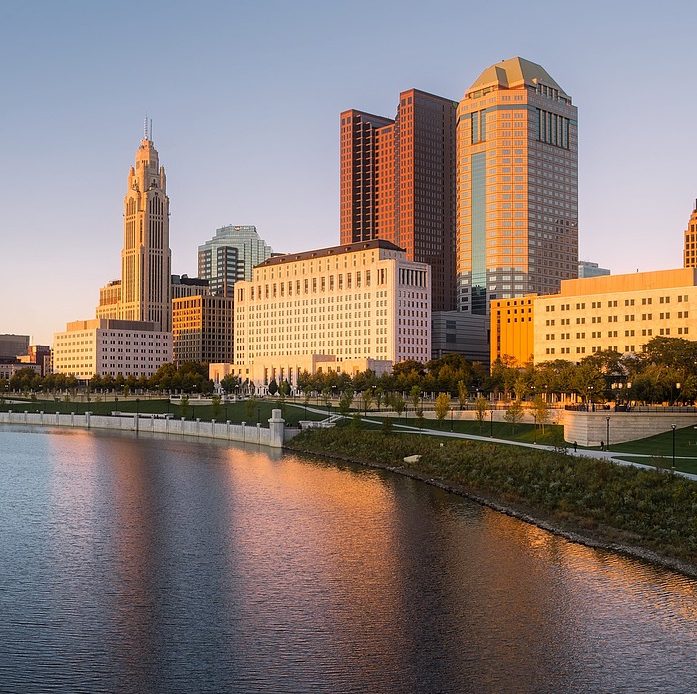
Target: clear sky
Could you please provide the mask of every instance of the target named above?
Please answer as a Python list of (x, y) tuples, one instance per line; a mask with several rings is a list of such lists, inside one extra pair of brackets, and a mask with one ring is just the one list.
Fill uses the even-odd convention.
[(485, 66), (518, 55), (543, 65), (579, 108), (580, 256), (618, 272), (681, 267), (682, 233), (697, 196), (697, 97), (694, 29), (697, 24), (697, 5), (691, 2), (515, 2), (363, 1), (129, 2), (0, 0), (0, 331), (32, 335), (35, 342), (48, 343), (67, 321), (93, 318), (100, 285), (121, 275), (122, 205), (127, 173), (142, 133), (144, 114), (153, 117), (154, 141), (167, 171), (173, 272), (196, 275), (196, 248), (224, 224), (253, 224), (276, 251), (292, 251), (338, 244), (338, 113), (351, 107), (394, 117), (399, 91), (414, 87), (459, 100)]

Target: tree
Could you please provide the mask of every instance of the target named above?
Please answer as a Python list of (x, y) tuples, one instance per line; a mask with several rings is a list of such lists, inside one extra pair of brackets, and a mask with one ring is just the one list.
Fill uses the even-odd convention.
[(342, 415), (346, 416), (349, 414), (354, 397), (354, 393), (352, 389), (348, 389), (343, 392), (340, 398), (339, 403), (339, 410)]
[(276, 395), (279, 389), (276, 381), (275, 378), (272, 378), (267, 387), (268, 391), (268, 393), (272, 396)]
[(457, 381), (457, 391), (460, 410), (463, 410), (468, 398), (468, 389), (466, 383), (462, 380)]
[(213, 419), (218, 419), (220, 414), (221, 398), (219, 394), (214, 394), (211, 399), (212, 405), (212, 411)]
[(421, 393), (422, 393), (420, 385), (415, 385), (411, 387), (409, 396), (415, 411), (419, 408), (419, 406), (421, 399)]
[(382, 402), (385, 396), (385, 393), (381, 387), (377, 387), (374, 392), (376, 405), (376, 410), (380, 410)]
[(442, 428), (442, 422), (450, 411), (450, 396), (445, 393), (440, 393), (436, 398), (434, 406), (436, 416), (439, 422), (439, 427)]
[(521, 402), (518, 400), (514, 400), (509, 406), (504, 416), (504, 420), (512, 426), (512, 430), (515, 435), (516, 425), (523, 419), (523, 408)]
[(371, 408), (373, 401), (373, 394), (372, 389), (368, 388), (361, 392), (361, 403), (363, 407), (365, 415), (367, 415), (367, 410)]
[(481, 433), (483, 421), (484, 421), (489, 410), (489, 401), (485, 398), (483, 396), (479, 396), (475, 401), (475, 410), (476, 418), (479, 424), (479, 429)]
[(533, 401), (533, 412), (535, 416), (536, 425), (540, 427), (543, 435), (545, 432), (545, 425), (550, 421), (550, 409), (548, 404), (540, 394)]
[(188, 396), (184, 395), (182, 395), (180, 401), (181, 416), (186, 418), (188, 410), (189, 400)]
[(395, 412), (400, 416), (404, 410), (406, 404), (404, 399), (400, 393), (395, 393), (392, 397), (392, 406)]
[(226, 394), (234, 393), (236, 388), (238, 388), (240, 384), (240, 380), (239, 377), (233, 374), (228, 374), (222, 378), (220, 382), (221, 387)]
[(291, 395), (292, 388), (288, 380), (286, 379), (281, 382), (279, 387), (279, 391), (281, 395), (287, 397)]

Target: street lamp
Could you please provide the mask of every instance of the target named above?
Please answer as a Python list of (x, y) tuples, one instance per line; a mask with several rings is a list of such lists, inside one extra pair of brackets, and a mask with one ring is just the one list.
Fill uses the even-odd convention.
[(494, 409), (490, 410), (490, 437), (494, 438), (493, 437), (493, 410)]
[(676, 426), (677, 425), (673, 424), (671, 425), (672, 433), (672, 474), (676, 473), (675, 472), (675, 436)]
[(610, 433), (609, 435), (610, 427), (610, 416), (606, 416), (606, 450), (609, 450), (610, 442)]

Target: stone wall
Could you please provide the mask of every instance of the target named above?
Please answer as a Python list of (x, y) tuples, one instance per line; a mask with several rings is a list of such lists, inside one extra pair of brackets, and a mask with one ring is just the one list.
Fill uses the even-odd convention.
[(258, 424), (232, 424), (228, 422), (211, 422), (198, 419), (192, 421), (162, 418), (146, 414), (118, 416), (109, 416), (86, 414), (30, 413), (24, 412), (0, 412), (0, 424), (12, 424), (69, 428), (101, 429), (149, 433), (171, 434), (175, 435), (218, 439), (281, 448), (283, 443), (299, 433), (298, 429), (286, 428), (279, 409), (274, 409), (267, 429)]
[[(690, 426), (697, 426), (697, 413), (663, 412), (618, 412), (602, 411), (598, 412), (564, 411), (563, 419), (565, 440), (570, 443), (575, 441), (581, 446), (598, 446), (601, 442), (608, 443), (608, 417), (609, 419), (609, 445), (645, 438), (671, 430), (673, 423), (678, 429)], [(697, 440), (697, 430), (694, 438)]]

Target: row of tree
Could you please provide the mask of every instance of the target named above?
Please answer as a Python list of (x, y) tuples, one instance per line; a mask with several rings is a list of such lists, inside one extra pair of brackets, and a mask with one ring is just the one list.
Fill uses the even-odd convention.
[[(370, 370), (352, 376), (331, 370), (300, 374), (297, 392), (338, 398), (345, 392), (370, 393), (370, 397), (380, 400), (389, 394), (444, 393), (463, 404), (480, 394), (501, 395), (508, 400), (533, 400), (538, 394), (549, 402), (573, 395), (586, 402), (621, 401), (638, 401), (648, 403), (676, 402), (693, 403), (697, 398), (697, 343), (680, 338), (656, 337), (649, 342), (641, 354), (623, 354), (610, 350), (588, 355), (577, 363), (560, 359), (535, 365), (530, 363), (521, 366), (506, 356), (493, 364), (490, 373), (479, 363), (469, 361), (460, 355), (451, 354), (425, 363), (407, 361), (396, 364), (391, 373), (378, 376)], [(89, 383), (89, 390), (96, 391), (148, 390), (164, 392), (211, 393), (214, 387), (205, 364), (187, 362), (179, 365), (165, 364), (152, 377), (94, 376)], [(74, 389), (78, 386), (77, 378), (54, 373), (43, 378), (30, 369), (22, 369), (8, 381), (0, 381), (0, 391), (51, 391)], [(231, 375), (222, 379), (221, 386), (227, 394), (253, 395), (256, 390), (251, 383)], [(289, 382), (272, 380), (267, 387), (269, 394), (288, 396), (293, 391)]]

